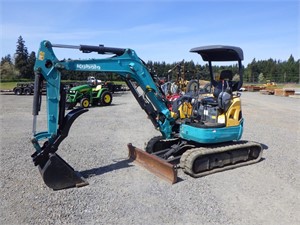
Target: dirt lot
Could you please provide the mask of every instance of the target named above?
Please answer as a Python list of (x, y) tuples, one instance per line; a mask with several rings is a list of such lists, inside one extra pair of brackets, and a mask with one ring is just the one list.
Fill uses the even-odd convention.
[[(265, 149), (263, 155), (264, 160), (256, 164), (196, 179), (190, 177), (179, 171), (180, 182), (170, 185), (142, 168), (128, 161), (126, 144), (131, 142), (136, 146), (143, 148), (146, 141), (158, 133), (153, 127), (130, 93), (114, 95), (113, 106), (92, 108), (76, 120), (66, 140), (62, 143), (58, 152), (67, 162), (86, 177), (90, 185), (82, 188), (53, 191), (45, 186), (37, 169), (33, 164), (30, 157), (34, 150), (30, 142), (32, 123), (32, 97), (25, 96), (1, 95), (1, 189), (0, 224), (146, 224), (281, 224), (300, 224), (300, 181), (299, 177), (300, 165), (299, 161), (300, 139), (300, 99), (263, 95), (256, 93), (243, 93), (242, 97), (245, 122), (243, 139), (261, 142)], [(45, 130), (45, 109), (39, 115), (39, 131)]]

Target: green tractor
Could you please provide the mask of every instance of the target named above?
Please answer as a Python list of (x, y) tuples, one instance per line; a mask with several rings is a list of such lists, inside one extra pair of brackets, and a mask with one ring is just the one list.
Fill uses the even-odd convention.
[(105, 87), (101, 84), (97, 85), (97, 81), (92, 83), (73, 87), (68, 91), (66, 99), (66, 109), (70, 109), (74, 108), (78, 102), (82, 108), (88, 108), (90, 105), (97, 106), (99, 105), (106, 106), (110, 105), (112, 101), (112, 94), (107, 87)]

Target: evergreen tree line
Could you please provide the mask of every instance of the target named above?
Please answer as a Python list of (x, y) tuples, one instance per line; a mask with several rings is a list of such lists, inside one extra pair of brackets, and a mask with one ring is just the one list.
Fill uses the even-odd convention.
[[(299, 72), (300, 64), (300, 60), (295, 60), (292, 54), (286, 61), (274, 60), (275, 59), (261, 60), (252, 59), (254, 60), (244, 68), (244, 81), (251, 83), (263, 83), (268, 80), (279, 83), (300, 83), (300, 76)], [(36, 54), (32, 51), (29, 55), (22, 36), (20, 36), (17, 41), (16, 51), (12, 59), (11, 54), (1, 58), (0, 71), (1, 81), (10, 81), (24, 79), (34, 80), (34, 71), (33, 69), (36, 58)], [(157, 75), (157, 76), (166, 80), (175, 80), (181, 77), (186, 80), (197, 79), (209, 80), (209, 71), (208, 64), (202, 65), (196, 64), (192, 61), (187, 62), (185, 61), (170, 63), (163, 62), (147, 61), (147, 65), (151, 73)], [(105, 74), (98, 72), (63, 71), (62, 72), (62, 80), (86, 80), (88, 76), (93, 76), (102, 80), (119, 80), (120, 78), (116, 74), (110, 73)], [(215, 71), (219, 71), (223, 69), (231, 69), (234, 73), (238, 73), (238, 64), (228, 66), (214, 66)]]
[(12, 58), (10, 54), (7, 55), (1, 58), (0, 67), (0, 69), (1, 81), (6, 80), (31, 79), (35, 78), (34, 77), (34, 66), (36, 58), (36, 54), (33, 50), (29, 55), (26, 45), (25, 47), (25, 42), (22, 37), (21, 35), (18, 39), (17, 44), (16, 51), (13, 58)]

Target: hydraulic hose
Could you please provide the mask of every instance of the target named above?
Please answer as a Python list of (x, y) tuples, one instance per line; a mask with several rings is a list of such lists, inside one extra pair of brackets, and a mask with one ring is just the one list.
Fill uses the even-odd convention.
[(32, 113), (33, 117), (33, 131), (32, 129), (33, 136), (36, 132), (36, 119), (41, 107), (42, 97), (41, 95), (43, 83), (43, 78), (41, 74), (37, 73), (35, 73), (34, 91), (33, 105), (33, 109)]

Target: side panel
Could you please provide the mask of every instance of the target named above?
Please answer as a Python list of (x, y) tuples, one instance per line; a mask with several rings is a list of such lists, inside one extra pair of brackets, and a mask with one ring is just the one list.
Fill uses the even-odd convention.
[(186, 124), (182, 124), (180, 128), (180, 137), (183, 139), (196, 142), (205, 144), (212, 143), (218, 143), (232, 141), (241, 139), (243, 131), (243, 118), (238, 126), (234, 126), (221, 128), (199, 128), (191, 126)]
[(226, 126), (229, 127), (234, 126), (238, 126), (240, 123), (241, 105), (241, 101), (239, 97), (234, 97), (236, 98), (233, 98), (231, 106), (229, 108), (226, 113)]

